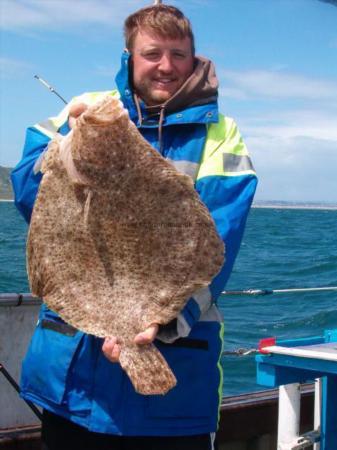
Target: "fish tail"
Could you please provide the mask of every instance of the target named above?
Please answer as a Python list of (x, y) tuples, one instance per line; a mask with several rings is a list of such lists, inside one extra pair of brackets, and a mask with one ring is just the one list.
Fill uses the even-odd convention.
[(176, 385), (177, 381), (173, 373), (165, 360), (157, 348), (153, 344), (145, 345), (122, 346), (119, 360), (122, 367), (127, 373), (136, 391), (137, 392), (144, 395), (152, 395), (165, 394)]

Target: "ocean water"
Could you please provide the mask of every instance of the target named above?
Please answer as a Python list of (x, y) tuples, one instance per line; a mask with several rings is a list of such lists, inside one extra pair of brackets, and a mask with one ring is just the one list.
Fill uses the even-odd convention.
[[(262, 289), (279, 289), (326, 286), (337, 286), (337, 210), (318, 210), (263, 208), (253, 208), (250, 213), (241, 249), (228, 285), (227, 290), (237, 290), (253, 288)], [(326, 329), (337, 328), (337, 291), (325, 292), (285, 293), (257, 297), (247, 296), (222, 296), (218, 302), (225, 318), (225, 350), (234, 350), (240, 347), (251, 348), (257, 347), (259, 339), (270, 336), (280, 338), (301, 337), (319, 335)], [(13, 203), (0, 202), (0, 292), (29, 292), (25, 266), (25, 245), (27, 226), (16, 210)], [(222, 360), (224, 371), (224, 395), (229, 395), (264, 389), (255, 383), (255, 366), (254, 355), (244, 357), (224, 356)]]

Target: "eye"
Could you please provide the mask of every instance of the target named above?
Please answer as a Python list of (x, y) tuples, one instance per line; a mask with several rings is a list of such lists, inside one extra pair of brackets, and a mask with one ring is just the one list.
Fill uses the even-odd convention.
[(177, 59), (185, 59), (187, 56), (188, 55), (184, 52), (179, 51), (175, 51), (174, 53), (173, 51), (173, 56)]
[(151, 52), (146, 52), (141, 55), (146, 59), (153, 61), (159, 59), (161, 55), (160, 52), (154, 51), (149, 51)]

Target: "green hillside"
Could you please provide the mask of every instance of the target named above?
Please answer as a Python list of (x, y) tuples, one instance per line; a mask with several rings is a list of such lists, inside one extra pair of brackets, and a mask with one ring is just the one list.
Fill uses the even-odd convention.
[(12, 169), (7, 167), (0, 166), (0, 199), (11, 200), (13, 199), (13, 193), (10, 178), (10, 173)]

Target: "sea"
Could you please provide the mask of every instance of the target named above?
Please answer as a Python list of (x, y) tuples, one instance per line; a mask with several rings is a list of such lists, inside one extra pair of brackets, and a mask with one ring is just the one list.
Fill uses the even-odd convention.
[[(248, 220), (241, 248), (226, 290), (268, 289), (272, 290), (337, 286), (337, 209), (316, 209), (273, 207), (266, 208), (252, 208)], [(223, 313), (225, 322), (225, 351), (234, 351), (240, 348), (252, 349), (257, 347), (260, 339), (272, 336), (280, 339), (322, 335), (325, 329), (337, 328), (337, 291), (275, 293), (260, 296), (238, 295), (223, 295), (219, 300), (219, 305)], [(0, 292), (29, 292), (25, 264), (25, 246), (27, 226), (11, 202), (0, 202)], [(265, 389), (255, 383), (256, 373), (254, 354), (245, 356), (224, 355), (221, 362), (224, 370), (224, 395), (233, 395)]]

